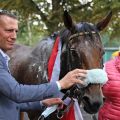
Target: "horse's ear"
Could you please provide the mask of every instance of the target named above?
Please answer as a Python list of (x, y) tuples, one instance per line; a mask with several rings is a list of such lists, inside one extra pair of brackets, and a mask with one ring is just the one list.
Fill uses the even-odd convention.
[(63, 16), (64, 24), (67, 29), (71, 30), (73, 26), (73, 22), (71, 17), (68, 13), (67, 10), (65, 10)]
[(97, 29), (100, 31), (101, 31), (107, 26), (111, 19), (112, 15), (112, 11), (111, 10), (105, 18), (103, 18), (103, 20), (96, 24)]

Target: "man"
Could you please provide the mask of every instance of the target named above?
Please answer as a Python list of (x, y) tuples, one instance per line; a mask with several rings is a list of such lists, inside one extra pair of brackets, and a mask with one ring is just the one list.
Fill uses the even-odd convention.
[[(82, 81), (77, 79), (78, 76), (85, 77), (86, 73), (86, 71), (84, 70), (76, 69), (70, 72), (62, 79), (60, 81), (42, 84), (43, 85), (24, 85), (20, 84), (13, 78), (9, 72), (8, 67), (8, 62), (10, 58), (8, 57), (6, 53), (7, 51), (12, 49), (16, 40), (18, 29), (18, 22), (17, 17), (5, 10), (0, 10), (0, 120), (18, 120), (20, 119), (19, 115), (20, 111), (24, 111), (32, 109), (41, 109), (44, 105), (48, 106), (56, 104), (61, 104), (62, 102), (63, 101), (59, 98), (51, 98), (52, 96), (57, 97), (58, 94), (61, 89), (66, 89), (77, 83), (82, 84)], [(45, 99), (48, 98), (50, 99)]]

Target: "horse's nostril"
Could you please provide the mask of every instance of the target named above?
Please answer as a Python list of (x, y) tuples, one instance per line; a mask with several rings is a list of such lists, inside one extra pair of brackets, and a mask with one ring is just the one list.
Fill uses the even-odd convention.
[(101, 104), (97, 102), (95, 103), (91, 106), (95, 106), (96, 109), (99, 109), (101, 105)]
[[(82, 102), (84, 106), (84, 107), (89, 108), (90, 106), (90, 102), (88, 97), (84, 96), (82, 100)], [(85, 111), (87, 112), (86, 109)]]
[(99, 102), (94, 102), (90, 101), (89, 97), (85, 97), (87, 96), (83, 97), (83, 102), (82, 100), (84, 107), (84, 109), (87, 113), (92, 114), (97, 113), (101, 105), (101, 103)]

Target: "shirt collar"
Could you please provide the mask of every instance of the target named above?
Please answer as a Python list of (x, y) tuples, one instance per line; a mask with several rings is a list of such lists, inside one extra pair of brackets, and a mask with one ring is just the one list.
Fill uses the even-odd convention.
[(10, 57), (4, 52), (0, 49), (0, 52), (3, 57), (8, 61), (10, 60)]

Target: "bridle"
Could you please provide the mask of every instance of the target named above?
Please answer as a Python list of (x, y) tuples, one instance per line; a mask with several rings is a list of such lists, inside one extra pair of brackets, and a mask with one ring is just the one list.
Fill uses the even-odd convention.
[[(67, 90), (62, 99), (64, 101), (67, 97), (71, 98), (71, 100), (70, 104), (68, 104), (64, 110), (61, 110), (61, 108), (58, 112), (57, 110), (57, 118), (61, 119), (65, 113), (66, 112), (68, 111), (70, 107), (74, 102), (74, 98), (78, 100), (80, 101), (78, 102), (81, 102), (85, 93), (85, 88), (87, 88), (79, 84), (77, 84), (73, 86), (68, 90)], [(68, 40), (66, 45), (67, 55), (67, 70), (70, 71), (76, 68), (78, 66), (74, 66), (74, 62), (75, 63), (73, 54), (76, 54), (77, 55), (75, 48), (71, 48), (70, 41), (77, 37), (90, 34), (96, 34), (96, 33), (95, 31), (91, 31), (91, 33), (87, 32), (81, 32), (71, 35)], [(82, 59), (83, 58), (79, 56), (78, 58), (79, 60), (79, 64), (78, 62), (79, 66), (78, 64), (79, 68), (83, 69), (81, 68), (83, 68), (82, 63), (83, 63)]]
[[(67, 67), (68, 71), (70, 71), (74, 69), (75, 68), (77, 68), (73, 66), (74, 62), (73, 58), (72, 60), (73, 56), (73, 53), (77, 55), (75, 48), (71, 48), (70, 42), (75, 38), (79, 37), (80, 36), (91, 34), (96, 34), (96, 32), (94, 31), (90, 31), (92, 32), (81, 32), (73, 34), (70, 36), (67, 42), (66, 48), (67, 50)], [(79, 68), (82, 68), (82, 56), (81, 59), (79, 57), (81, 56), (78, 57), (79, 61)]]
[[(74, 104), (74, 98), (78, 100), (79, 98), (79, 102), (81, 102), (83, 97), (85, 93), (85, 87), (81, 86), (83, 85), (76, 84), (74, 85), (68, 90), (67, 90), (62, 99), (64, 101), (68, 96), (71, 100), (69, 104), (68, 104), (64, 110), (61, 109), (57, 111), (57, 118), (61, 119), (65, 113), (66, 112), (69, 110), (70, 106)], [(70, 41), (74, 39), (74, 38), (79, 36), (84, 35), (84, 33), (82, 32), (78, 33), (77, 33), (70, 36), (68, 40), (66, 45), (67, 55), (67, 68), (68, 72), (76, 68), (78, 66), (74, 66), (75, 61), (74, 61), (73, 57), (74, 58), (73, 54), (74, 54), (78, 55), (77, 54), (75, 50), (75, 48), (71, 48)], [(82, 61), (78, 56), (79, 62), (79, 68), (82, 68)], [(85, 32), (85, 34), (87, 34), (89, 33), (87, 32)]]

